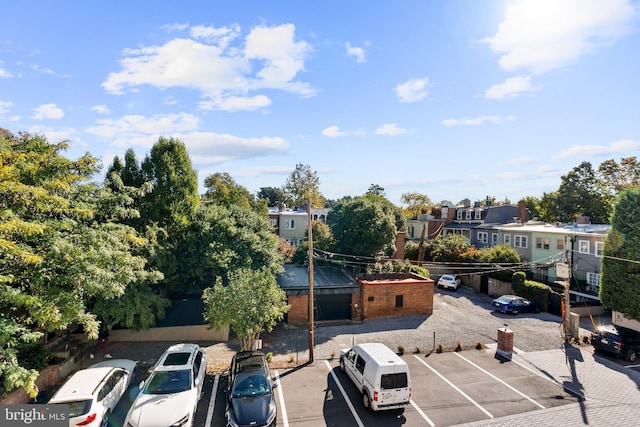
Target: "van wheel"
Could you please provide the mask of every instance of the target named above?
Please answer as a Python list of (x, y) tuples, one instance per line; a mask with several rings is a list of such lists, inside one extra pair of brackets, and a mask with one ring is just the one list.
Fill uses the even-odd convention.
[(636, 350), (632, 349), (630, 349), (627, 353), (625, 359), (629, 362), (635, 362), (637, 358), (637, 354)]
[(363, 392), (363, 404), (366, 410), (371, 410), (371, 402), (370, 397), (368, 391), (364, 391), (366, 392)]

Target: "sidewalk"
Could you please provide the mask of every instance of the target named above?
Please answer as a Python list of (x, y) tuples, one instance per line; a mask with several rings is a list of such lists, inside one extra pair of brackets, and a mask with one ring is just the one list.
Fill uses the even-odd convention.
[(513, 354), (511, 363), (517, 363), (554, 382), (571, 393), (583, 397), (582, 402), (479, 422), (461, 424), (460, 426), (493, 426), (528, 427), (534, 425), (538, 427), (572, 426), (637, 426), (640, 422), (640, 373), (594, 354), (590, 348), (586, 349), (569, 345), (562, 349), (527, 353)]

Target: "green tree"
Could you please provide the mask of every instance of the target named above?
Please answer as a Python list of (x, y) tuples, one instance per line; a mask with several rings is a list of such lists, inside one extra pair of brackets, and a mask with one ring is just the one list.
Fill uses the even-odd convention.
[(371, 184), (368, 189), (366, 193), (385, 197), (385, 189), (381, 186), (377, 184)]
[(256, 196), (257, 199), (264, 199), (268, 200), (268, 206), (273, 207), (278, 207), (278, 204), (281, 203), (287, 205), (291, 204), (289, 197), (285, 193), (285, 192), (282, 188), (270, 187), (261, 187)]
[(278, 250), (278, 238), (272, 231), (271, 225), (266, 216), (236, 205), (208, 205), (202, 204), (189, 220), (189, 224), (167, 238), (166, 246), (158, 257), (159, 268), (165, 273), (164, 285), (172, 296), (201, 295), (203, 289), (212, 286), (214, 278), (218, 277), (227, 285), (231, 273), (242, 268), (258, 269), (264, 268), (274, 275), (282, 271), (283, 260)]
[(163, 227), (169, 227), (174, 224), (184, 224), (197, 207), (199, 202), (197, 174), (193, 168), (184, 143), (176, 139), (161, 137), (142, 162), (141, 168), (143, 172), (144, 180), (150, 182), (153, 186), (153, 190), (146, 195), (140, 209), (141, 217), (147, 220), (147, 224), (156, 223)]
[(601, 284), (599, 292), (600, 299), (604, 305), (614, 310), (621, 312), (630, 319), (640, 320), (640, 278), (640, 216), (640, 185), (624, 189), (617, 199), (611, 221), (611, 228), (605, 240), (603, 254)]
[(254, 270), (247, 268), (243, 268), (229, 273), (228, 284), (224, 286), (222, 278), (218, 279), (213, 287), (205, 289), (203, 296), (205, 304), (205, 318), (211, 327), (218, 328), (229, 326), (232, 331), (236, 333), (241, 342), (241, 349), (247, 349), (254, 340), (258, 338), (261, 331), (270, 332), (277, 323), (289, 309), (286, 300), (286, 294), (278, 285), (274, 275), (266, 269)]
[(407, 218), (416, 218), (420, 214), (430, 214), (433, 204), (428, 196), (417, 192), (406, 192), (401, 195), (401, 203), (407, 206), (403, 208), (404, 213)]
[(521, 262), (520, 254), (508, 244), (503, 244), (479, 249), (477, 255), (477, 259), (481, 262), (495, 265), (497, 270), (490, 275), (498, 280), (507, 281), (511, 280), (513, 273), (513, 268), (518, 267)]
[(57, 331), (79, 323), (91, 338), (96, 338), (99, 324), (91, 307), (92, 301), (122, 298), (131, 282), (152, 280), (158, 273), (145, 270), (145, 259), (136, 254), (148, 242), (133, 229), (118, 222), (119, 215), (130, 211), (121, 198), (113, 197), (110, 190), (91, 182), (91, 177), (99, 171), (97, 160), (87, 154), (75, 161), (64, 158), (61, 153), (67, 149), (67, 143), (50, 144), (42, 137), (22, 133), (16, 136), (6, 131), (0, 132), (0, 249), (0, 351), (4, 356), (0, 361), (0, 382), (8, 389), (23, 385), (32, 396), (37, 392), (32, 371), (25, 368), (17, 356), (20, 345), (34, 342), (46, 332)]
[(202, 197), (203, 203), (210, 203), (222, 205), (236, 205), (245, 208), (250, 208), (254, 201), (253, 195), (244, 187), (236, 183), (229, 173), (225, 173), (217, 172), (205, 178), (204, 184), (206, 191)]
[(589, 217), (593, 223), (608, 223), (611, 206), (604, 194), (602, 188), (595, 171), (590, 163), (585, 161), (568, 173), (568, 174), (561, 177), (561, 182), (558, 192), (557, 203), (559, 218), (561, 222), (574, 222), (579, 215), (585, 215)]
[(365, 256), (374, 256), (383, 251), (393, 251), (395, 247), (396, 226), (394, 216), (385, 210), (382, 203), (365, 197), (338, 202), (327, 215), (327, 223), (335, 240), (335, 251), (343, 254)]
[(312, 171), (310, 165), (297, 164), (294, 171), (289, 175), (283, 188), (284, 192), (289, 196), (293, 205), (299, 207), (310, 201), (312, 207), (323, 207), (325, 203), (325, 199), (321, 194), (319, 188), (319, 178), (316, 171)]
[(429, 242), (429, 252), (433, 261), (442, 262), (465, 262), (473, 259), (476, 255), (471, 246), (468, 238), (462, 235), (452, 234), (447, 234), (445, 238), (439, 237), (430, 241)]

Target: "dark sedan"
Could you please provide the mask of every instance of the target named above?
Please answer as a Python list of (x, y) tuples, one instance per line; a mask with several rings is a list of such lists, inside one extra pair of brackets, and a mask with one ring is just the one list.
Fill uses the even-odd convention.
[(493, 300), (491, 304), (494, 309), (504, 313), (514, 314), (531, 312), (538, 313), (540, 312), (540, 306), (534, 301), (530, 301), (522, 297), (514, 295), (504, 295)]

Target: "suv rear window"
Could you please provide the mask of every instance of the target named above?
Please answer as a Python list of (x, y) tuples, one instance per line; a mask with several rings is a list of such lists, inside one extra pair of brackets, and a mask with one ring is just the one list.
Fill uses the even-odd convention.
[(188, 363), (191, 353), (170, 353), (166, 358), (162, 366), (169, 366), (184, 365)]
[(381, 377), (381, 389), (390, 389), (403, 388), (408, 386), (408, 379), (406, 373), (397, 373), (393, 374), (383, 374)]

